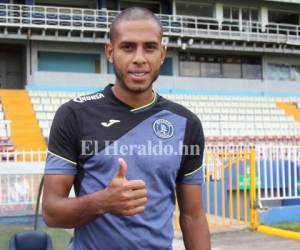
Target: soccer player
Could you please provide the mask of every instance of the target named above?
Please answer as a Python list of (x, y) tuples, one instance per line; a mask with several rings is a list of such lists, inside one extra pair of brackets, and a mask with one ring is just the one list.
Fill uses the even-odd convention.
[[(68, 249), (117, 250), (167, 250), (172, 249), (173, 230), (172, 225), (176, 192), (180, 210), (180, 221), (185, 247), (189, 250), (210, 250), (209, 231), (204, 211), (202, 207), (201, 186), (201, 169), (204, 146), (204, 137), (200, 121), (194, 114), (180, 105), (167, 100), (157, 94), (152, 88), (153, 83), (157, 78), (166, 54), (166, 48), (161, 44), (162, 28), (158, 19), (147, 9), (135, 7), (124, 10), (116, 17), (111, 26), (109, 43), (105, 45), (105, 52), (108, 59), (114, 66), (116, 78), (114, 85), (109, 85), (101, 92), (75, 98), (60, 107), (56, 113), (51, 130), (45, 172), (45, 182), (43, 200), (43, 213), (46, 224), (53, 227), (75, 228), (73, 238)], [(75, 189), (76, 198), (68, 197), (73, 184)]]

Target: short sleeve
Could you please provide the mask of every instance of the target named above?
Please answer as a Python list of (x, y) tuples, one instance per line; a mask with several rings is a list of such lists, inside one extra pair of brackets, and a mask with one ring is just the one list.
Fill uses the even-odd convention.
[(46, 158), (45, 174), (50, 174), (75, 175), (77, 171), (76, 172), (77, 160), (77, 153), (78, 137), (79, 133), (78, 124), (74, 113), (67, 103), (63, 105), (58, 109), (56, 113), (51, 127), (49, 141), (47, 159)]
[(202, 169), (203, 157), (204, 147), (205, 143), (203, 129), (200, 120), (195, 116), (187, 122), (185, 135), (182, 152), (182, 156), (181, 165), (177, 177), (177, 183), (186, 184), (201, 184), (203, 176)]

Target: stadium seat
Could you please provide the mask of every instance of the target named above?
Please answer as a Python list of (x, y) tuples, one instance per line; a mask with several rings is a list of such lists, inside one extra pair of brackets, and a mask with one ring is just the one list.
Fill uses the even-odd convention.
[(17, 233), (11, 237), (9, 246), (9, 250), (52, 250), (53, 248), (52, 241), (50, 236), (44, 232), (33, 231), (29, 231), (27, 232), (23, 232)]
[[(300, 102), (300, 98), (296, 97), (290, 97), (286, 98), (278, 97), (256, 96), (237, 96), (207, 95), (168, 93), (169, 94), (161, 94), (166, 98), (184, 105), (197, 115), (202, 122), (205, 132), (205, 137), (229, 137), (235, 139), (229, 141), (236, 141), (240, 142), (242, 137), (246, 138), (251, 138), (258, 137), (267, 139), (276, 136), (296, 137), (300, 131), (300, 123), (295, 122), (294, 118), (286, 114), (285, 111), (276, 106), (276, 101), (287, 101), (295, 103)], [(50, 128), (55, 112), (59, 106), (74, 97), (88, 94), (83, 92), (57, 91), (37, 91), (29, 91), (29, 95), (31, 99), (33, 107), (40, 125), (41, 131), (46, 139), (49, 135)], [(0, 119), (1, 117), (1, 109), (0, 111)]]

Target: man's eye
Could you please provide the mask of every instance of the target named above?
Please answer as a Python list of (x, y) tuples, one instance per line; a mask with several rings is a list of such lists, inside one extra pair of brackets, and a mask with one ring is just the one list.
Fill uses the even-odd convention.
[(129, 45), (122, 45), (121, 48), (124, 49), (128, 49), (126, 50), (131, 49), (134, 48), (132, 47), (134, 46), (127, 44)]
[(156, 49), (156, 46), (154, 45), (148, 45), (146, 48), (150, 50), (152, 50)]

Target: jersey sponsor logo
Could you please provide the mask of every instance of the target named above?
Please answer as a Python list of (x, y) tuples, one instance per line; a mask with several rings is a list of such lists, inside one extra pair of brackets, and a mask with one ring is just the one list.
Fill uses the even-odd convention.
[(81, 96), (73, 98), (74, 103), (75, 102), (82, 103), (88, 101), (94, 100), (98, 100), (104, 97), (105, 96), (101, 93), (97, 93), (92, 95)]
[(160, 138), (167, 139), (172, 137), (174, 133), (174, 128), (173, 124), (169, 121), (165, 119), (157, 119), (159, 120), (155, 120), (155, 121), (153, 124), (153, 129), (155, 134)]
[(101, 125), (105, 127), (109, 127), (116, 123), (119, 123), (121, 121), (119, 120), (110, 119), (108, 122), (102, 122)]

